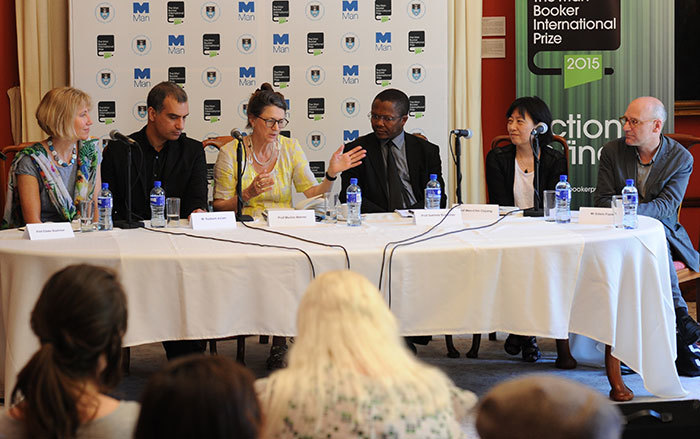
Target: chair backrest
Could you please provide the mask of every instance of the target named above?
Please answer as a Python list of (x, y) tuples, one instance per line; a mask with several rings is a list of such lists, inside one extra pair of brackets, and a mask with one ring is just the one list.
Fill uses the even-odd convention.
[(695, 247), (700, 241), (700, 209), (700, 167), (700, 137), (678, 133), (671, 133), (665, 135), (677, 141), (689, 150), (693, 156), (694, 160), (694, 165), (683, 200), (679, 209), (679, 220), (686, 229)]
[(17, 152), (35, 143), (36, 142), (26, 142), (18, 145), (13, 145), (7, 146), (2, 149), (2, 153), (6, 156), (6, 160), (0, 160), (0, 166), (1, 170), (0, 175), (0, 217), (4, 211), (5, 202), (7, 187), (9, 183), (9, 173), (12, 162)]
[[(567, 173), (569, 168), (569, 148), (566, 140), (563, 136), (554, 135), (553, 138), (552, 143), (558, 144), (560, 148), (560, 152), (562, 152), (566, 158), (567, 168)], [(498, 147), (502, 147), (511, 144), (510, 137), (507, 135), (500, 135), (495, 137), (494, 137), (491, 143), (491, 149)]]
[(217, 136), (219, 137), (214, 137), (206, 139), (202, 142), (204, 147), (213, 146), (219, 149), (225, 145), (233, 140), (233, 136)]

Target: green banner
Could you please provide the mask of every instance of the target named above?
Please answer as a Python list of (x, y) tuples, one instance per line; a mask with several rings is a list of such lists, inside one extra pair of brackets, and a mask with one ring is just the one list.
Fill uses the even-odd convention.
[(640, 96), (650, 95), (659, 98), (666, 106), (669, 116), (664, 132), (673, 132), (674, 76), (674, 0), (516, 0), (516, 87), (518, 96), (537, 95), (548, 103), (554, 117), (552, 132), (567, 139), (569, 146), (569, 176), (572, 186), (572, 204), (574, 208), (592, 205), (591, 192), (595, 189), (600, 148), (608, 141), (623, 136), (622, 126), (618, 120), (631, 100)]

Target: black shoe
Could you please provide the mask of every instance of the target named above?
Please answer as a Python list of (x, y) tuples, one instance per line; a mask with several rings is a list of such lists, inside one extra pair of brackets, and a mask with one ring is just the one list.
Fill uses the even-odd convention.
[(523, 341), (523, 337), (518, 335), (513, 334), (509, 334), (504, 344), (504, 349), (508, 354), (512, 355), (516, 355), (520, 353)]
[(700, 341), (700, 326), (689, 314), (685, 314), (677, 317), (677, 330), (680, 336), (682, 341), (687, 345), (691, 345), (696, 343)]
[(533, 336), (529, 337), (523, 337), (522, 350), (522, 357), (524, 361), (529, 362), (536, 362), (541, 356), (540, 351), (536, 342), (536, 338)]
[(273, 345), (270, 351), (270, 355), (266, 361), (266, 365), (268, 370), (275, 370), (283, 368), (287, 366), (286, 356), (288, 349), (288, 345), (278, 346)]
[(405, 337), (404, 339), (407, 347), (410, 349), (413, 354), (417, 356), (417, 349), (415, 345), (412, 341), (409, 340), (409, 337)]

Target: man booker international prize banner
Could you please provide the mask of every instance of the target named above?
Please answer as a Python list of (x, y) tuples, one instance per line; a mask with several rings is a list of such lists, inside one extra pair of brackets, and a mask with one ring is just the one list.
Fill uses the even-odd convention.
[(591, 205), (597, 177), (597, 167), (601, 148), (607, 141), (623, 136), (622, 125), (619, 121), (630, 101), (639, 96), (652, 95), (664, 102), (669, 113), (664, 132), (673, 132), (674, 80), (674, 2), (670, 0), (516, 0), (516, 87), (518, 96), (537, 95), (548, 103), (554, 118), (552, 133), (565, 137), (569, 145), (569, 176), (572, 186), (572, 202), (574, 207)]
[[(422, 133), (440, 147), (444, 173), (447, 168), (448, 116), (447, 81), (447, 0), (351, 0), (181, 1), (71, 0), (71, 84), (88, 92), (93, 98), (93, 135), (105, 138), (113, 128), (128, 134), (141, 128), (147, 121), (146, 96), (151, 87), (164, 79), (179, 83), (188, 93), (190, 114), (186, 126), (187, 135), (197, 139), (226, 135), (235, 127), (243, 130), (247, 122), (246, 107), (250, 94), (264, 82), (269, 82), (287, 98), (289, 125), (285, 134), (300, 141), (317, 176), (323, 176), (330, 152), (372, 130), (367, 116), (374, 96), (384, 88), (399, 88), (409, 95), (411, 104), (406, 131)], [(216, 158), (216, 149), (206, 152), (210, 163)]]

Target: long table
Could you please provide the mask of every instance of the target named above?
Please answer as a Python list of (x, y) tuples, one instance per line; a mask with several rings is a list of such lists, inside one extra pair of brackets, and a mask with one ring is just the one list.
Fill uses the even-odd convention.
[[(403, 335), (480, 333), (498, 331), (566, 339), (569, 332), (582, 334), (609, 345), (614, 356), (640, 374), (648, 391), (660, 397), (680, 397), (686, 395), (675, 369), (675, 321), (669, 283), (666, 242), (662, 225), (652, 218), (640, 217), (638, 230), (617, 230), (610, 226), (548, 223), (539, 218), (507, 218), (492, 227), (458, 233), (396, 249), (391, 264), (390, 289), (387, 260), (381, 291), (399, 321)], [(304, 254), (292, 249), (257, 247), (243, 242), (302, 248), (310, 257), (316, 274), (346, 267), (345, 255), (340, 248), (330, 248), (239, 226), (233, 231), (194, 232), (189, 229), (166, 229), (171, 235), (143, 229), (78, 234), (71, 240), (27, 241), (18, 230), (0, 231), (0, 374), (9, 393), (19, 371), (39, 345), (29, 326), (29, 317), (42, 286), (52, 273), (72, 263), (93, 263), (117, 269), (128, 295), (129, 317), (125, 346), (168, 340), (214, 338), (246, 334), (295, 335), (296, 308), (312, 276), (312, 265)], [(348, 227), (343, 223), (288, 229), (283, 232), (322, 242), (343, 245), (348, 251), (351, 268), (378, 284), (384, 245), (428, 230), (392, 214), (368, 215), (361, 227)], [(184, 233), (240, 242), (236, 243), (194, 238)], [(456, 229), (440, 228), (429, 235)], [(464, 226), (480, 226), (484, 222), (470, 222)]]

